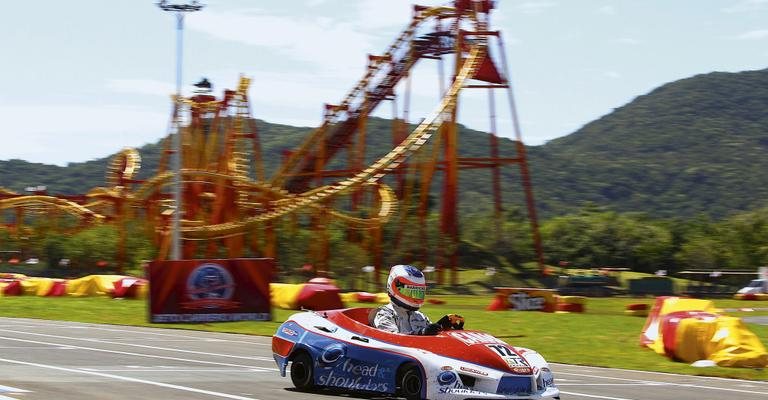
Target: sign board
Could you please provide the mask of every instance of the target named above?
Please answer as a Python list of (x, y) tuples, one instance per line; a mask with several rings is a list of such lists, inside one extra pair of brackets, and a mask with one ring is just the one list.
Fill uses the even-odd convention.
[(236, 259), (203, 259), (154, 261), (149, 264), (150, 297), (150, 323), (187, 323), (241, 321), (248, 320), (259, 321), (271, 319), (271, 311), (269, 286), (274, 268), (274, 260), (265, 258), (240, 258)]
[(494, 309), (507, 309), (521, 311), (535, 311), (554, 312), (556, 304), (555, 291), (550, 289), (525, 288), (496, 287), (496, 297), (492, 306)]

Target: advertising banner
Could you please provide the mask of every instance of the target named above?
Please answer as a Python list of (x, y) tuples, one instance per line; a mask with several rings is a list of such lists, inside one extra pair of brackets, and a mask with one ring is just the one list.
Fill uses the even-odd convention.
[(488, 306), (487, 310), (492, 311), (508, 310), (527, 311), (535, 311), (554, 312), (556, 307), (555, 290), (534, 288), (522, 288), (496, 287), (496, 295), (492, 303)]
[(150, 323), (181, 323), (218, 322), (251, 320), (258, 321), (271, 319), (271, 311), (269, 286), (274, 268), (274, 260), (265, 258), (241, 258), (237, 259), (206, 259), (153, 261), (149, 267), (150, 295)]

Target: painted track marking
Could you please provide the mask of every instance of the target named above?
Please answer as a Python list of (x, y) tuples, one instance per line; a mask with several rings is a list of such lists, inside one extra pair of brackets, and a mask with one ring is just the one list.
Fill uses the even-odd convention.
[(22, 389), (8, 386), (0, 385), (0, 393), (26, 393), (30, 391)]
[(21, 331), (17, 331), (8, 329), (0, 329), (0, 332), (4, 332), (21, 334), (26, 336), (30, 335), (51, 338), (73, 340), (122, 346), (128, 346), (156, 350), (203, 355), (233, 358), (260, 361), (274, 362), (274, 359), (270, 357), (250, 356), (239, 356), (226, 354), (203, 352), (197, 351), (146, 345), (118, 342), (114, 342), (107, 340), (87, 338), (83, 338), (37, 333), (33, 333)]
[(633, 400), (635, 399), (622, 398), (605, 396), (597, 395), (584, 394), (582, 393), (570, 392), (560, 391), (561, 394), (566, 394), (576, 396), (580, 396), (584, 397), (600, 399), (609, 400)]
[[(565, 375), (578, 376), (603, 379), (625, 381), (650, 384), (694, 388), (712, 390), (717, 390), (731, 392), (751, 394), (763, 394), (768, 395), (768, 391), (759, 391), (738, 389), (717, 387), (715, 386), (708, 386), (692, 384), (687, 384), (668, 382), (662, 382), (650, 380), (625, 378), (598, 376), (591, 374), (583, 374), (563, 372), (555, 372), (555, 375)], [(680, 375), (681, 376), (689, 377), (690, 376)]]
[[(76, 330), (83, 329), (125, 333), (128, 332), (144, 335), (159, 336), (171, 336), (169, 337), (201, 341), (220, 341), (234, 343), (241, 343), (259, 346), (271, 346), (271, 343), (263, 343), (255, 341), (226, 339), (211, 339), (188, 335), (183, 335), (176, 333), (153, 332), (145, 329), (161, 329), (165, 330), (168, 328), (151, 328), (126, 325), (112, 325), (123, 327), (121, 328), (110, 328), (101, 326), (97, 324), (81, 323), (79, 325), (67, 324), (60, 324), (55, 321), (35, 320), (36, 324), (30, 324), (28, 319), (16, 318), (0, 318), (2, 320), (12, 322), (14, 328), (48, 328), (53, 327), (63, 329), (71, 329)], [(260, 336), (254, 336), (254, 338), (264, 338)], [(182, 331), (171, 329), (177, 332)]]
[(67, 372), (92, 375), (112, 379), (157, 386), (167, 388), (185, 391), (238, 400), (259, 400), (255, 398), (239, 396), (230, 394), (194, 388), (186, 386), (177, 385), (128, 377), (117, 375), (85, 370), (68, 368), (44, 364), (34, 363), (0, 358), (0, 362), (4, 362), (16, 364), (56, 370)]
[(67, 345), (56, 343), (46, 342), (0, 336), (0, 339), (39, 344), (44, 344), (52, 346), (64, 346), (77, 349), (95, 351), (133, 356), (142, 357), (164, 359), (177, 361), (198, 363), (233, 367), (252, 368), (275, 371), (280, 371), (276, 368), (266, 368), (247, 365), (198, 360), (166, 356), (154, 355), (149, 354), (120, 351), (81, 346)]

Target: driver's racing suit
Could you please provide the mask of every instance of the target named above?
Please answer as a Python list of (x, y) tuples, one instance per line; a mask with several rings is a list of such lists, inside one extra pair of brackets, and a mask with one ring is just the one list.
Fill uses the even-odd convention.
[(430, 321), (424, 314), (419, 311), (411, 311), (392, 303), (390, 303), (379, 308), (376, 313), (373, 319), (373, 326), (379, 329), (395, 333), (422, 335), (429, 334), (433, 335), (437, 332), (429, 332)]

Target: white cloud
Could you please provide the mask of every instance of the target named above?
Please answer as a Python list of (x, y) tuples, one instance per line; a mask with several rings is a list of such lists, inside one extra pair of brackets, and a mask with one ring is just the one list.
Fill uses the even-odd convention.
[(106, 82), (107, 89), (119, 93), (142, 94), (156, 96), (164, 96), (169, 98), (175, 91), (174, 85), (170, 83), (146, 79), (111, 79)]
[(757, 30), (754, 30), (737, 35), (735, 38), (741, 40), (758, 40), (768, 38), (768, 29), (761, 29)]
[[(391, 27), (405, 27), (411, 19), (413, 11), (413, 0), (364, 0), (362, 1), (356, 1), (358, 14), (357, 18), (359, 26), (366, 30), (373, 30), (378, 28)], [(428, 6), (438, 5), (445, 2), (433, 1), (422, 1), (417, 4)]]
[(603, 75), (608, 78), (613, 79), (618, 79), (622, 77), (623, 76), (619, 73), (615, 71), (605, 71)]
[(4, 144), (4, 153), (29, 161), (49, 164), (64, 165), (69, 162), (79, 162), (102, 157), (115, 152), (124, 147), (136, 147), (153, 142), (166, 135), (168, 112), (158, 112), (132, 107), (101, 105), (7, 105), (0, 106), (0, 117), (4, 122), (4, 128), (0, 136)]
[(615, 15), (618, 13), (617, 12), (616, 8), (612, 5), (606, 5), (597, 9), (597, 13), (599, 14), (610, 15)]
[(615, 43), (630, 45), (638, 45), (644, 42), (641, 41), (636, 39), (624, 37), (625, 38), (618, 38), (612, 41)]
[(756, 11), (768, 6), (768, 0), (743, 0), (733, 5), (720, 9), (724, 12), (729, 13), (736, 13)]
[[(351, 65), (364, 65), (366, 53), (371, 51), (373, 37), (356, 29), (352, 23), (323, 16), (294, 17), (267, 15), (257, 10), (233, 10), (219, 13), (211, 11), (202, 13), (190, 22), (190, 29), (202, 32), (219, 39), (259, 47), (271, 49), (285, 57), (311, 63), (323, 68), (334, 69), (347, 67)], [(338, 51), (339, 47), (345, 50)]]
[(523, 13), (528, 14), (540, 14), (548, 9), (553, 7), (557, 5), (557, 2), (547, 1), (529, 1), (516, 5), (516, 8)]

